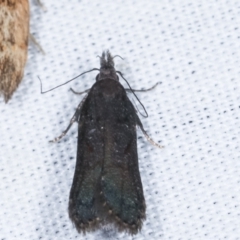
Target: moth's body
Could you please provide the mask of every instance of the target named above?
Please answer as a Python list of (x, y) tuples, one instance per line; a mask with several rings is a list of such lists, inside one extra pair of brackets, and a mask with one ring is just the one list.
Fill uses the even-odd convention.
[(100, 224), (110, 223), (114, 224), (120, 231), (125, 231), (135, 235), (141, 228), (142, 222), (145, 218), (145, 204), (138, 165), (136, 134), (136, 126), (141, 124), (136, 112), (123, 87), (119, 82), (114, 68), (111, 64), (112, 58), (108, 52), (107, 59), (104, 63), (105, 55), (102, 58), (100, 73), (97, 77), (97, 81), (92, 87), (82, 105), (77, 120), (79, 124), (78, 137), (77, 162), (72, 186), (70, 194), (69, 207), (69, 215), (79, 232), (84, 232), (96, 229)]
[(26, 63), (27, 57), (27, 52), (29, 32), (29, 5), (28, 0), (1, 0), (0, 3), (0, 95), (3, 94), (5, 102), (9, 100), (21, 81), (24, 73), (24, 68)]

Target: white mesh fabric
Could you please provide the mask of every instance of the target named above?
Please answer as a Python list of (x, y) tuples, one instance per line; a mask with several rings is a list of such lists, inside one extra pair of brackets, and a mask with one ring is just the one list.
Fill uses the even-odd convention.
[[(240, 186), (240, 152), (239, 145), (240, 123), (239, 114), (240, 98), (239, 77), (240, 37), (240, 1), (214, 0), (165, 0), (161, 1), (137, 0), (55, 1), (42, 1), (47, 10), (45, 13), (37, 4), (31, 1), (31, 32), (44, 49), (46, 55), (41, 54), (34, 45), (30, 44), (27, 64), (23, 81), (7, 106), (1, 97), (0, 108), (0, 240), (19, 240), (56, 239), (60, 240), (81, 239), (134, 239), (199, 240), (224, 239), (235, 240), (240, 239)], [(44, 95), (40, 95), (40, 86), (37, 76), (42, 78), (44, 91), (54, 87), (85, 71), (99, 66), (99, 55), (108, 48), (113, 55), (120, 54), (124, 59), (115, 58), (116, 68), (122, 72), (133, 88), (148, 88), (160, 80), (161, 84), (151, 92), (137, 94), (149, 113), (149, 118), (140, 117), (146, 130), (155, 141), (160, 141), (166, 148), (162, 150), (150, 144), (138, 129), (138, 150), (141, 175), (147, 206), (147, 217), (140, 234), (131, 237), (123, 233), (109, 232), (102, 229), (84, 236), (77, 233), (69, 219), (67, 210), (69, 193), (75, 168), (77, 141), (77, 124), (73, 125), (67, 136), (58, 143), (50, 144), (48, 141), (59, 135), (66, 128), (82, 97), (72, 94), (69, 90), (70, 86), (79, 92), (91, 87), (95, 80), (96, 72), (90, 73), (67, 85)], [(141, 111), (142, 110), (136, 100), (132, 97)]]

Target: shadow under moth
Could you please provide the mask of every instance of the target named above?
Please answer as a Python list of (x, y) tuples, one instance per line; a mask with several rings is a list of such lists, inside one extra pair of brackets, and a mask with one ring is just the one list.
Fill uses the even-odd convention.
[(84, 233), (98, 229), (101, 225), (112, 224), (120, 231), (124, 231), (130, 234), (137, 234), (141, 229), (145, 216), (146, 208), (142, 185), (139, 170), (138, 162), (137, 143), (136, 126), (139, 126), (142, 131), (149, 141), (158, 147), (162, 147), (156, 143), (147, 135), (133, 105), (127, 95), (127, 91), (133, 92), (139, 90), (125, 89), (119, 82), (119, 75), (124, 79), (122, 73), (115, 70), (113, 58), (109, 52), (103, 53), (100, 59), (100, 69), (93, 69), (87, 72), (95, 70), (99, 71), (94, 85), (89, 89), (83, 92), (79, 93), (72, 91), (77, 94), (88, 93), (79, 105), (67, 128), (59, 137), (55, 138), (52, 142), (60, 140), (67, 132), (75, 121), (78, 123), (78, 136), (77, 159), (74, 176), (69, 199), (69, 216), (79, 233)]
[(22, 79), (27, 58), (28, 43), (29, 33), (29, 5), (28, 0), (1, 0), (0, 3), (0, 95), (3, 95), (5, 102), (7, 103), (17, 88)]

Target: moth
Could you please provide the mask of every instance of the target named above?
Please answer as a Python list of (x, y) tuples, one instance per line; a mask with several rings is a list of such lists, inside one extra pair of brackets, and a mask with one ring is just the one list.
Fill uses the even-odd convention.
[[(79, 105), (66, 130), (58, 137), (52, 141), (58, 141), (66, 134), (74, 122), (78, 122), (78, 137), (77, 158), (74, 176), (69, 199), (69, 216), (79, 233), (84, 233), (95, 230), (104, 225), (109, 223), (113, 225), (120, 231), (124, 231), (130, 234), (135, 234), (141, 230), (143, 222), (146, 217), (146, 207), (138, 164), (137, 141), (136, 126), (140, 127), (145, 136), (153, 143), (152, 139), (146, 133), (133, 105), (129, 99), (126, 91), (119, 81), (119, 76), (123, 77), (122, 73), (115, 70), (113, 58), (109, 51), (101, 53), (100, 61), (101, 69), (93, 69), (87, 72), (94, 70), (99, 71), (94, 85), (89, 89), (85, 91), (87, 95)], [(72, 90), (75, 94), (83, 94), (76, 92)], [(132, 92), (137, 91), (130, 88)]]
[(27, 57), (27, 53), (29, 33), (29, 4), (28, 0), (1, 0), (0, 3), (0, 95), (3, 95), (6, 104), (12, 96), (21, 81), (24, 74), (24, 68), (26, 63)]

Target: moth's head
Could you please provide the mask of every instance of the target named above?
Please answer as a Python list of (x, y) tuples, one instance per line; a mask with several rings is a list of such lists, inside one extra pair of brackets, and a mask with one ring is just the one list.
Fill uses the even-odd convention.
[(110, 79), (114, 80), (119, 81), (119, 77), (117, 76), (116, 71), (114, 67), (114, 63), (113, 58), (109, 51), (105, 51), (107, 52), (103, 52), (101, 57), (100, 58), (100, 73), (97, 75), (96, 80), (97, 81), (99, 81), (105, 79)]

